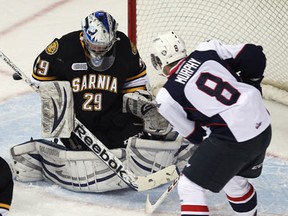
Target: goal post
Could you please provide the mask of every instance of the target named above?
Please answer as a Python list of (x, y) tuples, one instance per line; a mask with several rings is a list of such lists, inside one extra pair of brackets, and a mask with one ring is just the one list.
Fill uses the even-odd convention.
[(136, 27), (137, 23), (136, 12), (137, 8), (136, 7), (136, 0), (128, 0), (128, 32), (128, 36), (132, 42), (136, 45), (137, 45), (136, 33), (137, 29)]
[(288, 105), (288, 73), (287, 69), (288, 61), (288, 33), (287, 28), (288, 12), (288, 1), (278, 0), (174, 0), (128, 0), (128, 35), (133, 42), (136, 43), (141, 56), (147, 65), (147, 71), (152, 87), (156, 89), (160, 87), (166, 80), (159, 76), (152, 66), (150, 60), (150, 54), (152, 39), (158, 35), (172, 30), (178, 33), (184, 39), (188, 53), (192, 51), (198, 43), (214, 38), (222, 41), (227, 44), (248, 43), (253, 43), (262, 45), (267, 59), (267, 66), (264, 74), (263, 87), (264, 97)]

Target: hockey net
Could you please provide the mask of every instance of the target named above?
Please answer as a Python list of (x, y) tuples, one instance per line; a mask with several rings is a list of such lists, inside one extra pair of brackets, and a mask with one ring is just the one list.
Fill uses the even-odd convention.
[(275, 100), (281, 103), (288, 105), (288, 72), (286, 67), (288, 64), (287, 43), (288, 31), (287, 33), (288, 7), (288, 1), (274, 0), (173, 0), (128, 0), (128, 34), (132, 41), (136, 43), (141, 56), (146, 63), (151, 85), (155, 94), (165, 81), (153, 68), (150, 61), (150, 56), (151, 44), (154, 37), (167, 31), (175, 31), (184, 39), (188, 52), (191, 52), (198, 43), (214, 38), (229, 44), (246, 43), (255, 43), (263, 46), (267, 61), (267, 65), (263, 82), (263, 94), (266, 99)]

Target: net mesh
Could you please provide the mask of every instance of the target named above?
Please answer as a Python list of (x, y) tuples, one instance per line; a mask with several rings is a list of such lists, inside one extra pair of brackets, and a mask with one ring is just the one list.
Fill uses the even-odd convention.
[(137, 0), (137, 46), (143, 59), (147, 63), (148, 73), (152, 87), (157, 88), (162, 85), (165, 80), (158, 75), (153, 68), (150, 62), (150, 57), (151, 43), (154, 37), (167, 31), (173, 30), (181, 36), (185, 42), (189, 54), (198, 43), (214, 38), (222, 41), (227, 44), (248, 43), (255, 43), (263, 46), (267, 61), (267, 66), (265, 72), (264, 83), (268, 84), (286, 91), (288, 91), (288, 75), (286, 68), (288, 59), (287, 50), (287, 39), (288, 1), (278, 0), (177, 0), (163, 0), (159, 1), (151, 0)]

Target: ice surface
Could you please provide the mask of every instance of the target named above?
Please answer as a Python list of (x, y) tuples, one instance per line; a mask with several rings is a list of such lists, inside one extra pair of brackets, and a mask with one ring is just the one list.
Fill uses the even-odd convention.
[[(83, 1), (77, 0), (39, 0), (35, 1), (31, 0), (12, 1), (0, 0), (1, 5), (0, 12), (0, 49), (21, 69), (28, 75), (31, 73), (33, 61), (36, 56), (49, 42), (67, 32), (80, 28), (80, 21), (93, 10), (104, 9), (109, 11), (118, 20), (121, 30), (126, 31), (127, 26), (126, 19), (126, 0), (87, 0)], [(77, 193), (66, 190), (47, 182), (25, 183), (15, 182), (14, 196), (10, 216), (72, 216), (76, 215), (91, 216), (141, 216), (145, 215), (144, 210), (147, 192), (136, 192), (129, 189), (119, 191), (97, 194)], [(40, 104), (38, 96), (24, 82), (11, 80), (12, 70), (1, 61), (0, 66), (0, 155), (10, 162), (9, 149), (12, 145), (28, 141), (31, 137), (40, 139)], [(259, 215), (267, 216), (278, 215), (288, 215), (288, 151), (287, 136), (288, 128), (287, 124), (288, 114), (288, 108), (279, 104), (267, 101), (266, 103), (272, 115), (273, 125), (273, 136), (272, 143), (269, 149), (269, 155), (266, 159), (262, 176), (252, 181), (258, 193), (259, 207)], [(218, 194), (208, 193), (211, 215), (227, 216), (232, 214), (223, 193)], [(179, 200), (175, 189), (153, 215), (162, 216), (179, 215)], [(155, 201), (168, 185), (149, 191), (151, 203)]]

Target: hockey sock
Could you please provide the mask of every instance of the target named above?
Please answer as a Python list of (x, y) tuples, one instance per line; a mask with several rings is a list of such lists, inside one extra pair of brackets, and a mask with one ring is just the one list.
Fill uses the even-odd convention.
[(246, 216), (255, 216), (257, 211), (257, 196), (256, 192), (251, 184), (249, 184), (250, 188), (248, 191), (248, 192), (243, 195), (238, 197), (234, 197), (227, 195), (227, 196), (229, 203), (234, 211), (237, 215)]
[(204, 216), (208, 216), (209, 214), (209, 209), (207, 205), (204, 193), (205, 191), (203, 188), (197, 185), (191, 181), (186, 177), (183, 175), (182, 177), (181, 175), (178, 185), (178, 192), (181, 204), (181, 215), (184, 216), (200, 216), (198, 215)]

